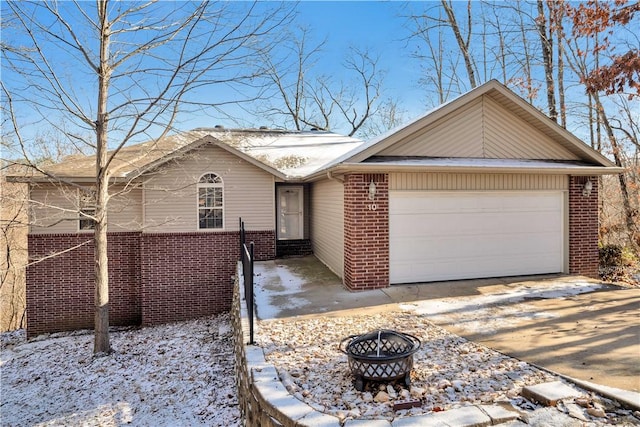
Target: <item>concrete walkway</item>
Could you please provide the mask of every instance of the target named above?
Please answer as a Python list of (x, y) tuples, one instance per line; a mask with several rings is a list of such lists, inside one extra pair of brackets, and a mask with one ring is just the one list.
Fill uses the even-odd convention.
[(354, 310), (373, 313), (388, 310), (414, 310), (424, 314), (435, 323), (456, 334), (554, 372), (592, 384), (629, 391), (624, 398), (640, 407), (640, 328), (640, 289), (623, 288), (583, 277), (558, 276), (522, 277), (457, 281), (395, 286), (380, 290), (353, 292), (346, 290), (339, 279), (314, 257), (307, 257), (256, 263), (256, 302), (258, 318), (262, 320), (298, 316), (337, 316)]

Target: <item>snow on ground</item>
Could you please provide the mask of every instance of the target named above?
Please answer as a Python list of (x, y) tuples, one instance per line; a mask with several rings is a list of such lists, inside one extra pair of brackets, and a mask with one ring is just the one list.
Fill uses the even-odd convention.
[(255, 278), (254, 293), (254, 298), (257, 309), (258, 316), (261, 318), (275, 318), (280, 312), (281, 308), (278, 304), (278, 299), (285, 297), (289, 308), (301, 307), (308, 303), (307, 301), (294, 296), (300, 292), (305, 279), (290, 271), (287, 266), (275, 264), (271, 266), (269, 262), (254, 263), (254, 274)]
[[(399, 305), (402, 309), (414, 312), (418, 314), (428, 314), (433, 321), (441, 321), (446, 319), (449, 323), (465, 325), (465, 329), (472, 333), (490, 335), (503, 328), (517, 325), (521, 320), (554, 317), (553, 313), (540, 311), (537, 307), (522, 302), (527, 300), (542, 299), (559, 299), (596, 291), (604, 285), (593, 283), (576, 281), (572, 282), (542, 283), (538, 284), (528, 283), (508, 288), (504, 292), (477, 296), (425, 300)], [(515, 307), (513, 303), (521, 303)]]
[(110, 334), (113, 353), (107, 357), (92, 358), (93, 334), (88, 332), (63, 333), (40, 337), (26, 343), (23, 332), (2, 334), (2, 349), (0, 357), (1, 387), (0, 425), (4, 426), (87, 425), (113, 426), (120, 425), (154, 426), (199, 425), (224, 426), (240, 426), (240, 416), (234, 380), (233, 340), (228, 314), (191, 321), (153, 327), (115, 331)]
[(410, 411), (413, 415), (455, 408), (466, 404), (485, 403), (516, 397), (522, 385), (539, 383), (551, 380), (551, 376), (528, 365), (467, 341), (431, 324), (424, 317), (402, 312), (389, 312), (375, 315), (358, 315), (334, 318), (262, 321), (259, 325), (258, 342), (264, 348), (268, 360), (276, 365), (286, 385), (292, 382), (294, 395), (317, 409), (340, 417), (393, 419), (394, 414), (390, 405), (374, 401), (379, 391), (375, 383), (368, 384), (364, 393), (357, 392), (353, 385), (353, 378), (349, 370), (347, 356), (338, 350), (338, 343), (347, 336), (369, 332), (380, 328), (398, 330), (418, 337), (423, 342), (420, 350), (415, 354), (411, 390), (398, 384), (392, 390), (383, 389), (394, 400), (414, 398), (423, 399), (423, 405)]
[[(454, 335), (428, 321), (424, 315), (400, 310), (373, 314), (357, 314), (345, 316), (306, 317), (259, 321), (256, 336), (257, 344), (264, 349), (267, 360), (275, 365), (285, 386), (295, 397), (322, 412), (334, 415), (343, 420), (354, 419), (364, 420), (385, 419), (390, 421), (399, 416), (416, 415), (447, 410), (470, 405), (498, 403), (511, 404), (530, 417), (536, 416), (542, 408), (520, 397), (522, 386), (560, 380), (554, 376), (530, 365)], [(410, 387), (401, 384), (367, 383), (362, 393), (355, 389), (352, 375), (348, 366), (348, 357), (338, 349), (338, 343), (350, 335), (367, 333), (379, 329), (393, 329), (416, 336), (423, 342), (420, 350), (415, 354)], [(564, 407), (553, 409), (554, 424), (536, 423), (532, 425), (559, 425), (569, 420), (570, 425), (596, 426), (605, 425), (637, 425), (638, 421), (629, 411), (614, 409), (610, 402), (584, 392), (585, 399), (595, 406), (607, 406), (607, 418), (592, 418), (582, 409), (577, 410), (584, 416), (585, 422), (570, 419), (563, 411)], [(419, 400), (421, 406), (406, 410), (393, 411), (394, 401)]]

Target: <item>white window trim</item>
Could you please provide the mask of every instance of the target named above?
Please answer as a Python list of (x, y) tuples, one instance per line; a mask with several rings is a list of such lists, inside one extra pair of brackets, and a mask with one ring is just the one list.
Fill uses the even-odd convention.
[[(225, 231), (225, 201), (224, 180), (220, 174), (213, 172), (207, 172), (202, 174), (198, 180), (196, 187), (196, 229), (200, 232), (218, 232)], [(204, 209), (212, 209), (205, 207), (200, 207), (199, 202), (201, 188), (221, 188), (222, 192), (222, 202), (220, 207), (213, 208), (222, 210), (222, 226), (219, 228), (200, 228), (200, 211)], [(218, 183), (204, 183), (200, 182), (206, 175), (214, 175), (221, 181)]]

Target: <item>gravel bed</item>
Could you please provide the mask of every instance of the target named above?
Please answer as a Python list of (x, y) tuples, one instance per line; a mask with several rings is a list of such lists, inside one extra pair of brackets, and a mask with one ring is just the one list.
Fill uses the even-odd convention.
[[(525, 363), (454, 335), (431, 323), (423, 316), (400, 311), (369, 315), (355, 315), (343, 317), (306, 318), (260, 321), (256, 336), (257, 344), (263, 347), (267, 361), (274, 364), (284, 385), (297, 398), (319, 411), (344, 419), (385, 419), (390, 421), (399, 416), (426, 414), (475, 404), (508, 403), (523, 411), (541, 408), (519, 396), (523, 386), (558, 380), (556, 376)], [(366, 382), (363, 392), (357, 392), (348, 364), (348, 357), (337, 349), (340, 341), (349, 335), (366, 333), (378, 329), (391, 329), (417, 336), (423, 343), (415, 355), (410, 388), (398, 381), (392, 384)], [(393, 411), (393, 404), (405, 400), (420, 400), (420, 407)], [(587, 425), (606, 425), (615, 420), (605, 418)]]

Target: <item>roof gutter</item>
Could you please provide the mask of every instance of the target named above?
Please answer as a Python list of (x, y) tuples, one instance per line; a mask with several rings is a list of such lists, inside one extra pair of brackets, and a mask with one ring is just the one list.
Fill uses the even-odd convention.
[[(375, 163), (352, 163), (338, 165), (326, 171), (326, 174), (329, 179), (337, 179), (334, 174), (343, 174), (357, 172), (377, 173), (396, 172), (451, 173), (468, 173), (535, 174), (587, 176), (594, 176), (613, 175), (622, 173), (624, 169), (620, 167), (582, 166), (569, 167), (560, 165), (556, 167), (552, 166), (548, 167), (494, 166), (444, 165), (406, 165)], [(325, 173), (323, 172), (308, 176), (304, 181), (312, 181), (317, 179)]]

